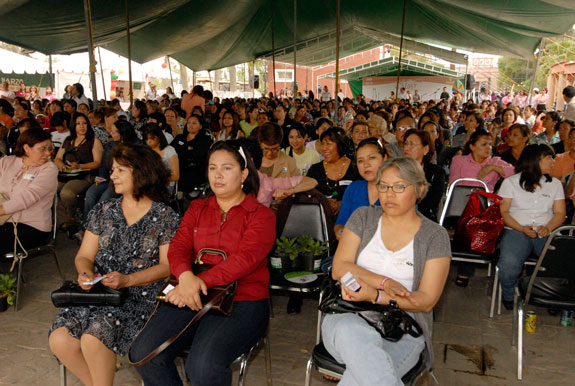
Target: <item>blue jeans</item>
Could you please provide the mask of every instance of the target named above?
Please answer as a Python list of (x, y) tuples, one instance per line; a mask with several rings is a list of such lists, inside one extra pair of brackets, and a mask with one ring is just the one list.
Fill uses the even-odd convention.
[(499, 269), (499, 279), (502, 289), (502, 295), (504, 300), (512, 300), (514, 296), (514, 291), (523, 268), (524, 263), (531, 254), (540, 255), (547, 240), (548, 236), (541, 238), (537, 237), (531, 238), (521, 232), (507, 228), (504, 229), (500, 245), (500, 257), (497, 265)]
[(85, 230), (85, 222), (89, 213), (96, 204), (110, 199), (114, 197), (115, 193), (109, 183), (105, 182), (106, 183), (94, 184), (87, 190), (85, 195), (83, 215), (82, 224), (82, 229)]
[[(174, 359), (189, 347), (189, 354), (185, 361), (186, 372), (193, 386), (214, 386), (231, 385), (232, 373), (230, 366), (237, 357), (246, 352), (264, 336), (269, 322), (269, 307), (267, 298), (256, 301), (235, 301), (231, 317), (208, 313), (197, 323), (193, 325), (165, 350), (148, 363), (135, 368), (143, 379), (145, 386), (181, 386), (182, 382), (178, 374)], [(129, 356), (132, 361), (141, 360), (163, 342), (180, 332), (196, 313), (187, 307), (181, 308), (162, 303), (152, 318), (136, 338), (131, 347)]]
[(421, 353), (425, 348), (425, 341), (423, 336), (414, 338), (408, 334), (404, 335), (398, 342), (391, 342), (382, 338), (380, 334), (363, 319), (355, 314), (349, 313), (345, 314), (326, 314), (322, 324), (322, 336), (324, 344), (327, 350), (338, 362), (346, 365), (346, 369), (341, 380), (338, 385), (345, 386), (379, 385), (394, 386), (403, 386), (402, 377), (417, 364)]

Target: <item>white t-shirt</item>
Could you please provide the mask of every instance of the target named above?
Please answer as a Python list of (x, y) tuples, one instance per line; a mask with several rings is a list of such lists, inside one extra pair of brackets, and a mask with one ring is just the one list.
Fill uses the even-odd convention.
[(323, 154), (317, 151), (316, 144), (319, 141), (317, 140), (312, 140), (306, 144), (306, 147), (309, 148), (315, 152), (319, 155), (320, 161), (324, 159), (324, 158)]
[(519, 183), (521, 174), (519, 173), (505, 179), (500, 188), (498, 194), (504, 198), (511, 198), (512, 201), (509, 213), (520, 225), (524, 226), (528, 225), (543, 226), (547, 224), (553, 217), (553, 205), (556, 200), (564, 199), (564, 191), (561, 182), (553, 177), (551, 182), (545, 182), (545, 176), (542, 177), (538, 185), (533, 193), (528, 192), (522, 188)]
[(387, 249), (381, 238), (381, 220), (380, 218), (377, 230), (371, 240), (358, 256), (357, 265), (362, 267), (374, 273), (388, 277), (400, 283), (411, 292), (413, 290), (414, 264), (414, 245), (413, 240), (400, 250), (393, 252)]
[[(299, 169), (302, 176), (306, 176), (307, 172), (312, 165), (321, 161), (319, 153), (313, 149), (306, 146), (304, 152), (299, 155), (294, 152), (291, 156), (295, 159), (297, 168)], [(290, 149), (289, 147), (282, 150), (289, 157)]]
[(70, 131), (68, 131), (61, 133), (57, 131), (55, 131), (51, 133), (51, 137), (54, 147), (59, 148), (67, 137), (71, 135)]
[(331, 99), (331, 95), (329, 91), (325, 91), (321, 92), (321, 101), (326, 102), (330, 101)]

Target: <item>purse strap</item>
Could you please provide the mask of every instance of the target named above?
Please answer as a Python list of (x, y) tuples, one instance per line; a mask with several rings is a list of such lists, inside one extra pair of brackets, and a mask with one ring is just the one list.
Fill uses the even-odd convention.
[[(203, 307), (190, 321), (182, 330), (155, 348), (152, 352), (142, 359), (136, 362), (129, 361), (131, 365), (138, 366), (144, 365), (153, 359), (171, 345), (175, 341), (192, 325), (200, 320), (215, 304), (219, 303), (222, 298), (229, 292), (227, 291), (222, 291), (215, 296), (207, 303)], [(152, 314), (144, 326), (143, 330), (154, 315), (157, 310), (159, 306), (160, 302), (158, 302)]]

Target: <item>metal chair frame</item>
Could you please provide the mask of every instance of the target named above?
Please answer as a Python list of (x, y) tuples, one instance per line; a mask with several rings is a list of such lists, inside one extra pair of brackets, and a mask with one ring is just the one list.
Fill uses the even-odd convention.
[(551, 233), (546, 242), (541, 254), (536, 262), (534, 270), (530, 277), (527, 288), (525, 292), (525, 298), (522, 297), (518, 288), (515, 289), (513, 316), (512, 331), (512, 347), (517, 343), (517, 379), (522, 381), (523, 365), (523, 340), (524, 306), (529, 304), (534, 282), (539, 272), (546, 271), (541, 266), (549, 250), (553, 251), (555, 248), (552, 244), (555, 237), (564, 235), (563, 232), (568, 232), (569, 236), (575, 239), (575, 225), (565, 225), (557, 228)]
[[(61, 269), (56, 252), (57, 221), (58, 219), (57, 213), (58, 195), (55, 194), (52, 207), (52, 215), (53, 219), (52, 224), (53, 228), (51, 232), (50, 239), (47, 244), (32, 248), (27, 251), (29, 256), (24, 259), (20, 257), (24, 256), (20, 251), (15, 258), (18, 258), (17, 269), (17, 280), (16, 297), (14, 303), (14, 312), (18, 310), (20, 303), (22, 284), (24, 280), (22, 272), (24, 260), (42, 254), (51, 254), (54, 259), (58, 272), (63, 282), (65, 281), (65, 277)], [(5, 259), (15, 259), (13, 251), (12, 253), (3, 254)]]
[[(479, 189), (483, 188), (483, 190), (489, 193), (489, 189), (487, 185), (483, 180), (472, 178), (460, 178), (451, 183), (448, 189), (445, 202), (439, 219), (439, 224), (443, 226), (447, 213), (456, 185)], [(491, 276), (492, 259), (473, 258), (457, 256), (455, 255), (451, 257), (453, 261), (458, 261), (479, 264), (483, 264), (488, 265), (488, 276)], [(471, 182), (478, 183), (482, 186), (472, 186), (461, 184), (464, 182)]]

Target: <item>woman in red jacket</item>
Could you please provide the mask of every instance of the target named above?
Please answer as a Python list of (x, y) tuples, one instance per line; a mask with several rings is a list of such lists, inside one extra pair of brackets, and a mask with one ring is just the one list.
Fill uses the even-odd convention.
[[(272, 211), (259, 203), (255, 197), (260, 186), (257, 171), (248, 153), (234, 141), (222, 141), (214, 144), (210, 150), (208, 165), (208, 178), (213, 195), (206, 199), (193, 201), (186, 213), (168, 252), (171, 272), (180, 282), (166, 297), (166, 303), (161, 305), (132, 345), (130, 356), (131, 361), (139, 361), (161, 344), (182, 330), (202, 307), (200, 295), (214, 286), (238, 282), (232, 315), (228, 317), (213, 313), (208, 313), (166, 349), (148, 363), (136, 368), (147, 385), (183, 385), (173, 361), (183, 350), (189, 348), (189, 354), (185, 363), (188, 376), (194, 385), (230, 385), (232, 380), (231, 363), (240, 355), (248, 351), (265, 333), (269, 322), (267, 256), (275, 241), (275, 217)], [(224, 262), (219, 257), (210, 255), (202, 257), (205, 263), (218, 265), (196, 276), (190, 269), (192, 261), (203, 248), (221, 249), (227, 253), (227, 258)]]

